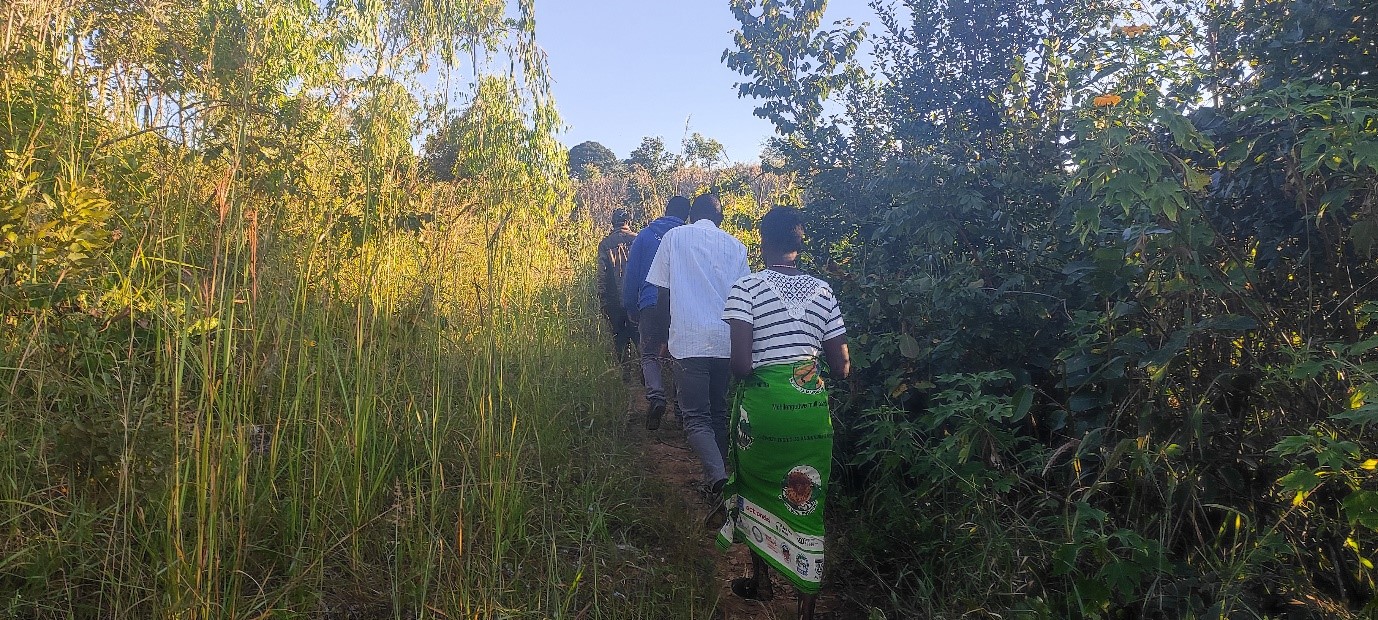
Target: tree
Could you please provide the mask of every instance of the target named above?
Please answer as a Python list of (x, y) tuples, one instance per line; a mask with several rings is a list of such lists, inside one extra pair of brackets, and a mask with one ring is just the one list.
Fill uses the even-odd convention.
[[(763, 100), (753, 114), (771, 121), (781, 135), (790, 137), (786, 143), (799, 162), (809, 161), (810, 152), (825, 158), (833, 149), (812, 147), (838, 143), (842, 138), (841, 129), (824, 117), (824, 103), (832, 92), (853, 82), (856, 70), (851, 61), (864, 35), (863, 29), (851, 29), (849, 20), (830, 30), (819, 30), (827, 0), (731, 0), (730, 7), (741, 28), (734, 36), (735, 49), (726, 49), (722, 58), (727, 66), (749, 78), (736, 85), (740, 96)], [(818, 161), (818, 166), (828, 166), (831, 162)]]
[(625, 162), (628, 166), (639, 166), (654, 176), (659, 176), (667, 173), (679, 163), (677, 158), (674, 154), (667, 151), (664, 141), (660, 136), (654, 137), (644, 137), (638, 147), (632, 151), (629, 157)]
[(422, 147), (422, 161), (426, 173), (436, 181), (449, 182), (455, 179), (454, 169), (458, 155), (461, 127), (459, 114), (449, 114), (439, 129), (427, 136)]
[(617, 157), (610, 149), (600, 143), (593, 141), (586, 141), (571, 148), (568, 155), (568, 164), (571, 176), (583, 180), (587, 180), (595, 170), (604, 174), (612, 172), (619, 164)]
[(764, 170), (773, 171), (778, 171), (782, 170), (790, 164), (785, 154), (787, 147), (781, 138), (772, 136), (766, 139), (763, 144), (759, 156), (760, 164)]
[(684, 158), (691, 164), (710, 169), (726, 159), (725, 147), (718, 141), (704, 136), (700, 133), (695, 132), (690, 136), (684, 139), (682, 143)]

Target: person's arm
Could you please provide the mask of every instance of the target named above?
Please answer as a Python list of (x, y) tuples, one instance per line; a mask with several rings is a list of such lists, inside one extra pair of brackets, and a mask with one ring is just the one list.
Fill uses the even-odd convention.
[(639, 309), (639, 294), (641, 286), (644, 282), (648, 265), (644, 255), (647, 247), (644, 242), (640, 243), (634, 240), (629, 249), (622, 291), (622, 298), (621, 302), (626, 312), (635, 320)]
[(733, 376), (737, 378), (745, 378), (751, 375), (753, 371), (752, 361), (753, 335), (754, 328), (752, 324), (740, 319), (727, 319), (730, 329), (731, 352), (730, 357), (730, 368)]
[(837, 379), (845, 379), (850, 373), (850, 361), (846, 338), (845, 334), (821, 342), (830, 372)]
[(826, 288), (827, 293), (818, 307), (828, 319), (823, 327), (823, 335), (822, 348), (831, 373), (836, 379), (845, 379), (850, 373), (850, 360), (847, 344), (845, 327), (839, 305), (830, 288)]
[(608, 315), (612, 315), (616, 305), (617, 290), (614, 270), (610, 260), (609, 253), (600, 248), (597, 269), (598, 292), (601, 310)]
[(748, 292), (749, 284), (743, 277), (734, 282), (725, 302), (722, 318), (729, 326), (730, 342), (729, 364), (732, 375), (737, 378), (744, 378), (751, 375), (753, 371), (754, 325), (755, 296)]
[(661, 321), (661, 330), (654, 337), (668, 346), (669, 330), (669, 324), (672, 319), (670, 298), (671, 290), (670, 276), (672, 269), (672, 261), (676, 246), (676, 239), (675, 230), (671, 230), (665, 234), (650, 261), (645, 280), (647, 284), (656, 287), (656, 303), (648, 310), (656, 313)]

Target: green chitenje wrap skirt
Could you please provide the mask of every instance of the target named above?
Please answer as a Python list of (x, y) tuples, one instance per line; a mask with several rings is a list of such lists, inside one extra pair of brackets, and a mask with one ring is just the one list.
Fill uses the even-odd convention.
[(820, 589), (824, 560), (824, 492), (828, 483), (832, 459), (833, 434), (827, 396), (817, 358), (760, 367), (734, 387), (730, 422), (728, 461), (732, 471), (724, 491), (729, 517), (717, 536), (718, 548), (725, 551), (734, 543), (744, 543), (786, 577), (803, 593), (816, 593)]

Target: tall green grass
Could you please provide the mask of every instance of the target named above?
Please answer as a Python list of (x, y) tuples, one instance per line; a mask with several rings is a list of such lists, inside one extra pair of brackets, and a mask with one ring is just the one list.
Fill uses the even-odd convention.
[[(256, 208), (253, 198), (226, 193), (224, 211), (200, 212), (207, 173), (174, 155), (147, 167), (162, 170), (121, 223), (126, 238), (100, 255), (101, 263), (69, 293), (6, 307), (0, 355), (0, 617), (651, 618), (708, 616), (715, 602), (705, 561), (693, 553), (671, 498), (643, 477), (625, 421), (626, 393), (611, 363), (592, 307), (591, 270), (595, 234), (582, 222), (551, 227), (538, 218), (452, 220), (421, 231), (378, 230), (357, 243), (323, 225), (294, 233), (286, 223), (299, 215)], [(56, 162), (60, 175), (80, 179), (95, 163), (77, 156)]]
[[(509, 275), (503, 287), (472, 284), (482, 272), (455, 269), (429, 283), (445, 301), (426, 314), (386, 291), (366, 291), (354, 300), (332, 298), (304, 279), (251, 295), (248, 281), (222, 283), (206, 317), (171, 309), (198, 307), (205, 287), (181, 286), (167, 299), (126, 302), (127, 315), (73, 334), (60, 312), (38, 312), (9, 317), (3, 350), (7, 397), (0, 406), (0, 593), (0, 614), (9, 617), (699, 617), (713, 604), (701, 566), (668, 582), (664, 574), (684, 570), (663, 560), (677, 545), (658, 538), (669, 515), (641, 476), (623, 426), (626, 397), (593, 318), (584, 262), (591, 235), (576, 235), (576, 247), (556, 247), (535, 231), (498, 248)], [(148, 260), (120, 275), (125, 292), (185, 277), (184, 267)], [(364, 264), (372, 281), (386, 282), (406, 269)], [(383, 260), (380, 254), (363, 250), (354, 260)]]
[[(130, 37), (94, 30), (79, 6), (32, 2), (0, 12), (0, 191), (0, 618), (695, 618), (711, 614), (715, 589), (668, 492), (644, 479), (625, 422), (626, 392), (612, 366), (591, 301), (595, 233), (585, 221), (556, 221), (571, 209), (560, 189), (564, 152), (541, 128), (558, 124), (547, 104), (525, 105), (512, 80), (486, 79), (457, 150), (467, 177), (447, 185), (419, 178), (409, 97), (395, 80), (348, 80), (325, 52), (305, 60), (263, 42), (290, 35), (321, 46), (333, 40), (325, 20), (294, 32), (277, 12), (312, 7), (291, 4), (179, 6), (215, 28), (205, 51), (218, 75), (204, 75), (145, 46), (80, 49), (91, 41), (165, 39), (180, 21), (130, 22)], [(195, 83), (143, 84), (155, 68)], [(178, 54), (205, 42), (175, 40)]]

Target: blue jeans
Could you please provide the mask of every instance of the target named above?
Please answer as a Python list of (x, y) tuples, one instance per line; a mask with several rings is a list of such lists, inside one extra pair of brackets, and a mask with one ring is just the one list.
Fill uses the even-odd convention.
[(728, 396), (730, 367), (728, 358), (687, 358), (674, 360), (679, 408), (687, 441), (700, 460), (703, 468), (705, 484), (711, 485), (727, 478), (725, 460), (727, 448)]

